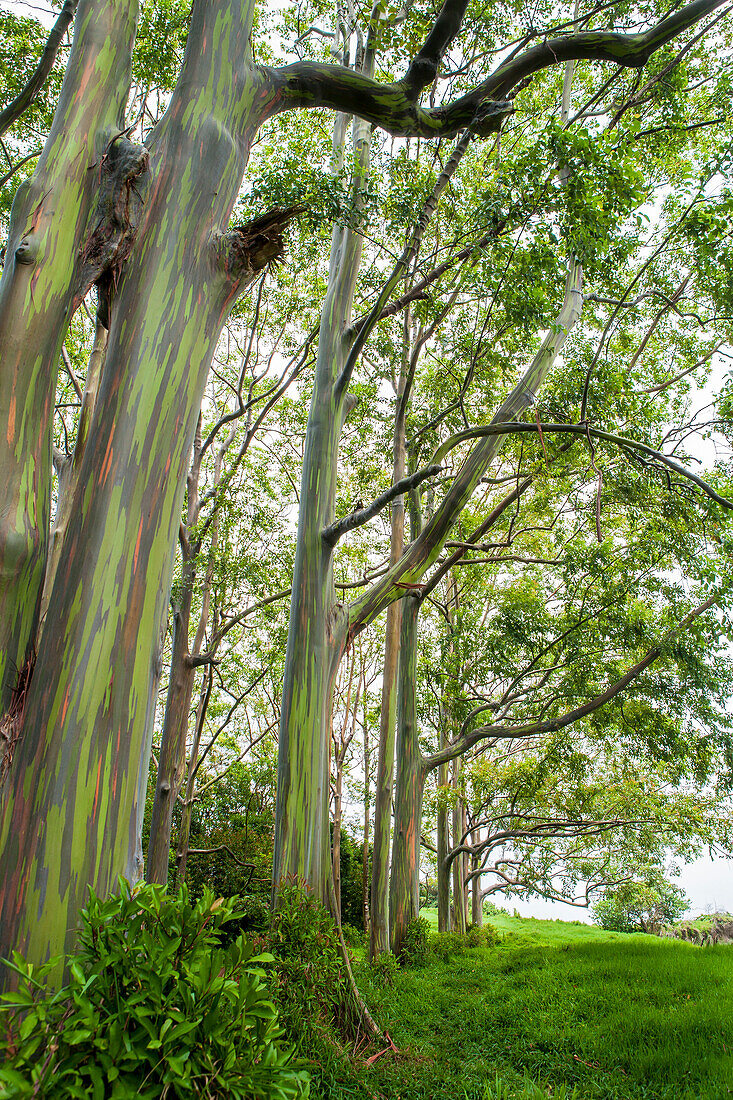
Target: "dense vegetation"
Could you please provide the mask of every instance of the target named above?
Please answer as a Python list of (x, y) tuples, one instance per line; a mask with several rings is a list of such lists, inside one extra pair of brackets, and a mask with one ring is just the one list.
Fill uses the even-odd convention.
[[(290, 891), (272, 924), (210, 895), (194, 906), (183, 898), (168, 900), (157, 886), (89, 906), (69, 984), (46, 1003), (39, 984), (44, 974), (15, 960), (24, 977), (20, 993), (6, 998), (26, 1007), (24, 1015), (5, 1010), (6, 1061), (0, 1068), (0, 1096), (96, 1097), (229, 1095), (274, 1100), (408, 1097), (447, 1100), (718, 1100), (733, 1083), (733, 1021), (719, 1009), (733, 993), (729, 946), (701, 948), (646, 935), (606, 932), (589, 925), (515, 917), (492, 907), (491, 926), (462, 935), (436, 932), (437, 909), (422, 910), (399, 967), (391, 955), (367, 963), (362, 944), (353, 948), (360, 991), (384, 1030), (381, 1040), (368, 1039), (346, 981), (334, 925), (317, 902)], [(259, 943), (257, 957), (240, 932)]]

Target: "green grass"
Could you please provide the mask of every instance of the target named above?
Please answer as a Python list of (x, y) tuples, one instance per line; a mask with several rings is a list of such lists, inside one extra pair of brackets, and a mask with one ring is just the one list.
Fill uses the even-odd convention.
[(722, 1100), (733, 1095), (733, 947), (698, 948), (678, 941), (605, 933), (593, 926), (501, 916), (491, 919), (507, 938), (498, 949), (470, 949), (447, 964), (434, 962), (420, 969), (403, 969), (389, 987), (371, 981), (366, 965), (359, 969), (359, 983), (381, 1022), (387, 1026), (400, 1054), (385, 1054), (370, 1067), (348, 1072), (343, 1062), (314, 1067), (313, 1097), (334, 1100), (349, 1097), (401, 1100), (576, 1100)]

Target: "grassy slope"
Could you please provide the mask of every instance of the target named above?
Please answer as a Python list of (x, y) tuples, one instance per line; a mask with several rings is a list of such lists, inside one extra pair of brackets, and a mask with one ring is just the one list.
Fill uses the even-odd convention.
[(733, 947), (699, 948), (677, 941), (605, 933), (591, 926), (499, 916), (492, 921), (507, 938), (499, 949), (472, 949), (446, 965), (435, 961), (423, 968), (401, 970), (391, 987), (374, 983), (363, 967), (360, 984), (402, 1053), (386, 1055), (348, 1082), (335, 1065), (316, 1072), (314, 1098), (383, 1097), (395, 1100), (534, 1100), (546, 1096), (584, 1100), (720, 1100), (733, 1095)]

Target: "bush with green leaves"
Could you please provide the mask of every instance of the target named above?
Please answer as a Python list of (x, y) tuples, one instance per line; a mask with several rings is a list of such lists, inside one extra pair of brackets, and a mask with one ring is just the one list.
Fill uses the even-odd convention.
[(398, 960), (403, 964), (417, 966), (424, 965), (428, 956), (430, 924), (425, 917), (416, 917), (407, 924)]
[(385, 951), (374, 958), (369, 965), (369, 976), (373, 984), (379, 986), (392, 986), (399, 971), (399, 964), (397, 958), (389, 952)]
[(469, 947), (492, 947), (501, 942), (501, 937), (493, 925), (488, 923), (481, 926), (475, 925), (469, 925), (466, 935), (466, 942)]
[(347, 946), (352, 949), (357, 948), (365, 948), (367, 939), (366, 934), (362, 929), (347, 923), (343, 923), (341, 927), (342, 935)]
[(286, 884), (279, 888), (277, 906), (273, 914), (269, 942), (276, 959), (271, 978), (271, 985), (285, 1029), (291, 1038), (300, 1040), (301, 1049), (312, 1052), (322, 1036), (331, 1034), (334, 1028), (346, 1038), (358, 1024), (355, 1006), (342, 956), (337, 928), (331, 916), (319, 901), (298, 885)]
[(38, 969), (14, 952), (11, 967), (18, 976), (18, 992), (4, 994), (2, 1007), (5, 1059), (0, 1069), (0, 1097), (93, 1098), (229, 1097), (241, 1100), (293, 1100), (309, 1096), (309, 1076), (293, 1064), (291, 1053), (278, 1043), (281, 1031), (262, 967), (274, 961), (271, 955), (255, 955), (251, 945), (242, 935), (226, 948), (221, 945), (221, 927), (236, 915), (237, 898), (217, 898), (208, 890), (196, 903), (190, 901), (185, 885), (173, 896), (163, 886), (143, 885), (133, 888), (121, 880), (119, 894), (103, 901), (91, 895), (79, 935), (79, 952), (66, 960), (67, 984), (53, 994), (47, 991), (48, 978), (60, 971), (63, 960), (55, 959)]
[(664, 925), (680, 918), (688, 910), (688, 902), (683, 890), (659, 875), (647, 881), (628, 881), (606, 890), (592, 908), (592, 913), (596, 922), (605, 930), (628, 933), (633, 932), (656, 932)]
[(258, 895), (237, 896), (237, 912), (227, 923), (221, 931), (221, 938), (224, 945), (233, 941), (241, 934), (250, 939), (255, 946), (268, 940), (271, 914), (269, 906), (266, 900)]
[(434, 933), (429, 940), (429, 952), (443, 963), (449, 962), (452, 958), (465, 954), (467, 946), (466, 939), (457, 932), (450, 931), (442, 933)]

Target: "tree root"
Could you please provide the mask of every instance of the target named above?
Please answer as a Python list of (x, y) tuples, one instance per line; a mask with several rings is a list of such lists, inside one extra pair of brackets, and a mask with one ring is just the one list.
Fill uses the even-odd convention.
[[(340, 924), (336, 921), (336, 927), (340, 949), (347, 975), (349, 987), (358, 1011), (361, 1023), (366, 1033), (370, 1038), (381, 1042), (388, 1041), (392, 1049), (397, 1050), (387, 1033), (382, 1031), (373, 1019), (359, 991), (354, 978), (346, 945)], [(329, 876), (329, 901), (334, 914), (338, 911), (334, 887), (331, 876)]]

